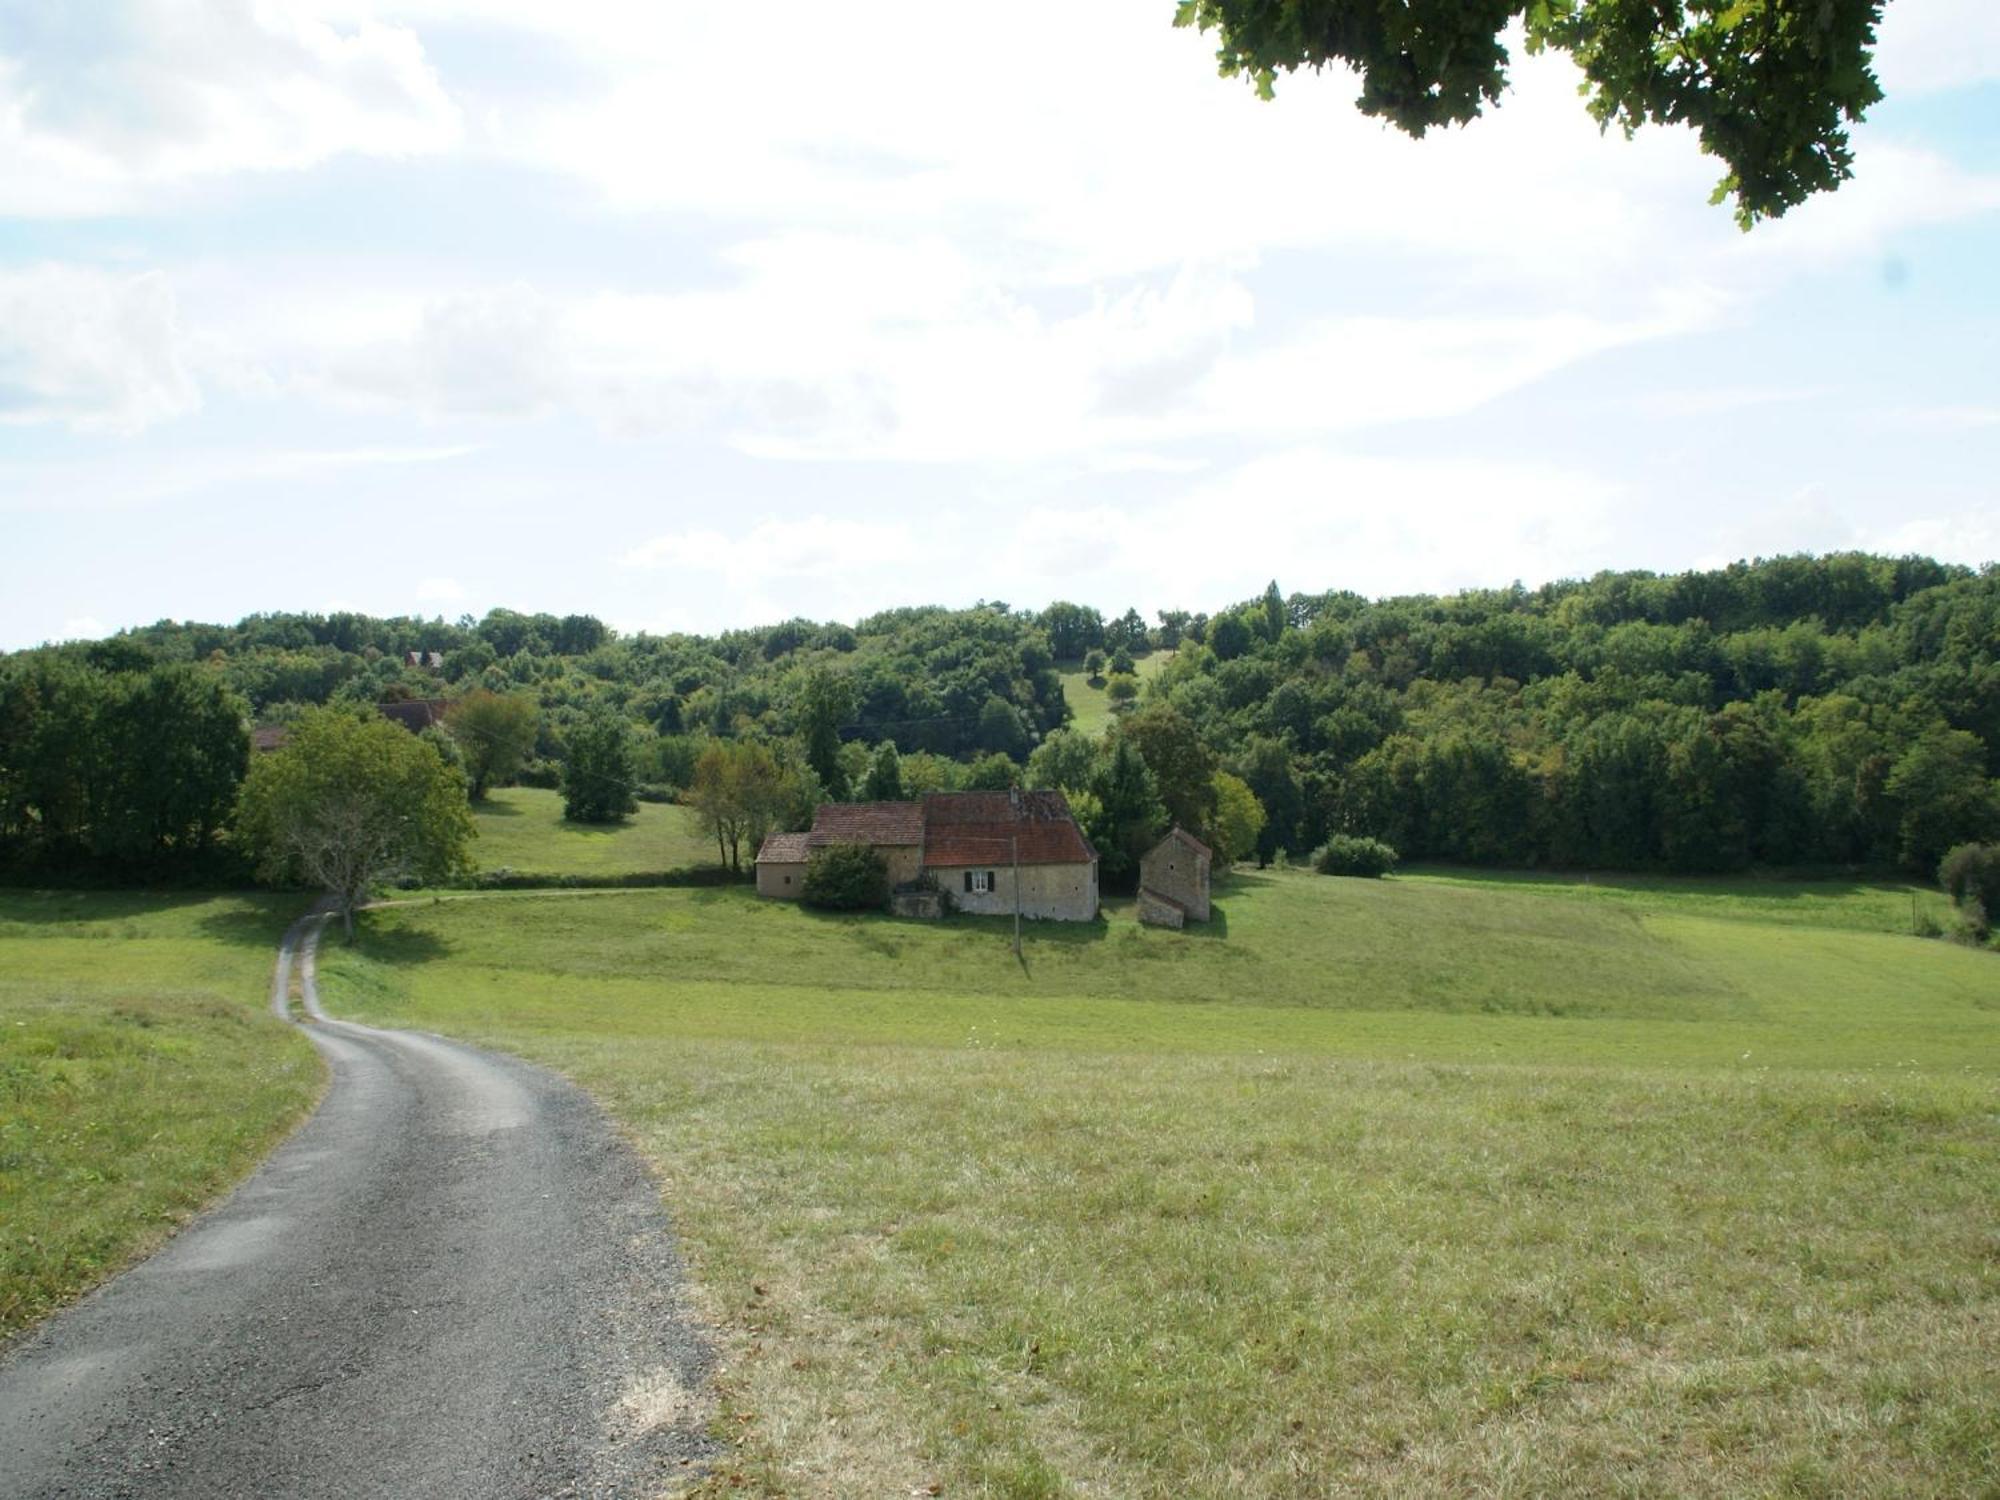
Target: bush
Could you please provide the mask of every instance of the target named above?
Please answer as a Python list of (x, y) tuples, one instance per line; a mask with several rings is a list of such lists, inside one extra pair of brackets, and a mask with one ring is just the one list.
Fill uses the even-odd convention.
[(1335, 834), (1312, 855), (1313, 868), (1320, 874), (1377, 878), (1391, 871), (1398, 862), (1398, 854), (1393, 847), (1376, 839)]
[(1967, 843), (1954, 847), (1944, 857), (1937, 870), (1940, 884), (1966, 919), (1973, 932), (1983, 937), (1988, 928), (1988, 914), (2000, 910), (2000, 845)]
[(806, 905), (823, 909), (848, 911), (878, 909), (888, 904), (889, 882), (886, 861), (869, 846), (856, 844), (832, 844), (813, 850), (807, 863), (802, 894)]

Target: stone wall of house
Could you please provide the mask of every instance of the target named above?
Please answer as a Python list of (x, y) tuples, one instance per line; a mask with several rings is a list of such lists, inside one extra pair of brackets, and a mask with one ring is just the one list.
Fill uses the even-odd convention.
[[(1097, 868), (1095, 862), (1021, 867), (1021, 913), (1028, 918), (1079, 921), (1095, 920), (1099, 910)], [(1013, 867), (1004, 865), (992, 869), (992, 889), (983, 893), (965, 891), (964, 870), (952, 866), (932, 872), (960, 910), (980, 915), (1011, 916), (1015, 909)]]
[(1169, 837), (1144, 856), (1141, 862), (1141, 888), (1156, 891), (1184, 907), (1188, 920), (1205, 921), (1210, 918), (1210, 860), (1177, 838)]
[(756, 867), (756, 887), (759, 895), (766, 898), (801, 900), (806, 867), (804, 863), (771, 863), (759, 862)]
[(1184, 926), (1185, 914), (1180, 906), (1149, 889), (1142, 888), (1138, 896), (1137, 907), (1138, 920), (1143, 924), (1180, 930)]
[(882, 857), (887, 865), (889, 882), (892, 888), (917, 881), (922, 867), (922, 848), (915, 845), (897, 846), (876, 846), (876, 853)]

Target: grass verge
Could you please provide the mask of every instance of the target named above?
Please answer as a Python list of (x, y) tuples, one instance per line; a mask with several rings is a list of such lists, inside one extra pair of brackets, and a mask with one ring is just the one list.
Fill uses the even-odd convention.
[(251, 1167), (317, 1098), (322, 1073), (308, 1041), (266, 1014), (263, 1007), (277, 941), (299, 905), (297, 897), (0, 892), (0, 1340), (11, 1336), (147, 1251)]

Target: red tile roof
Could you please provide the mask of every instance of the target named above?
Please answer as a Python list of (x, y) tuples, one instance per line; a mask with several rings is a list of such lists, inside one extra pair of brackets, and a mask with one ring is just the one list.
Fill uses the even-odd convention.
[(1017, 835), (1019, 863), (1026, 865), (1087, 863), (1096, 860), (1096, 852), (1077, 824), (1062, 793), (1058, 791), (932, 793), (923, 801), (924, 865), (943, 867), (1008, 865), (1014, 858)]
[(802, 864), (808, 862), (810, 834), (802, 832), (777, 832), (767, 835), (757, 853), (755, 862), (761, 864)]
[(835, 843), (864, 844), (874, 846), (916, 846), (924, 843), (924, 805), (915, 801), (823, 804), (816, 810), (813, 828), (809, 836), (812, 848)]

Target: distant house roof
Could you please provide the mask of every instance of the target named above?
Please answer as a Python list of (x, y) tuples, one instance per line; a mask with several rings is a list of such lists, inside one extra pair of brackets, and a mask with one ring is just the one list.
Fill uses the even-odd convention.
[(1213, 851), (1204, 843), (1179, 825), (1175, 825), (1160, 841), (1155, 847), (1155, 851), (1168, 842), (1178, 840), (1205, 857), (1213, 858)]
[(925, 865), (943, 867), (1008, 864), (1016, 858), (1024, 865), (1090, 863), (1098, 856), (1076, 822), (1061, 791), (1039, 790), (1013, 793), (1004, 791), (929, 794), (921, 804)]
[(289, 740), (289, 728), (280, 725), (254, 727), (251, 732), (251, 743), (254, 752), (271, 752), (280, 748)]
[(842, 842), (878, 846), (917, 846), (925, 843), (925, 805), (914, 801), (899, 802), (835, 803), (821, 805), (816, 811), (813, 829), (808, 836), (812, 848)]
[(441, 699), (419, 699), (394, 702), (384, 702), (377, 705), (383, 715), (414, 733), (443, 722), (449, 701)]
[(808, 861), (811, 835), (803, 832), (778, 832), (767, 835), (757, 853), (755, 862), (761, 864), (801, 864)]

